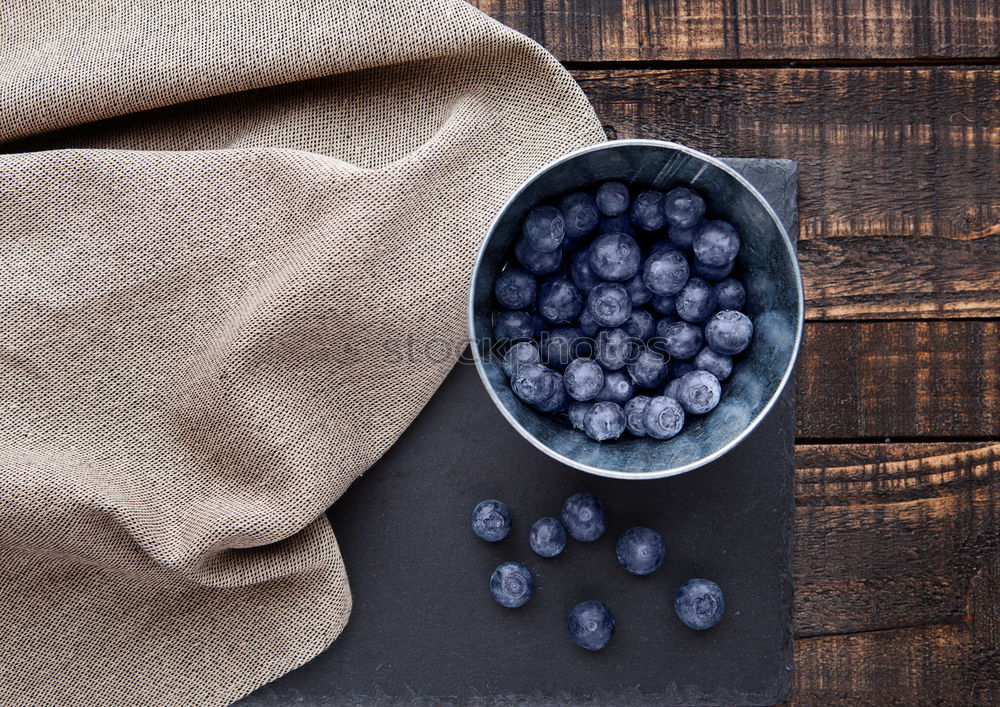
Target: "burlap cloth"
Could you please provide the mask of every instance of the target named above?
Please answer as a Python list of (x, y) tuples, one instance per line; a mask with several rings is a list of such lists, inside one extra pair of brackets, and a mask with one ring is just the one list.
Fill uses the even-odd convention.
[(312, 658), (339, 635), (352, 607), (347, 574), (324, 512), (399, 436), (452, 366), (464, 335), (465, 296), (474, 255), (490, 219), (519, 182), (549, 159), (603, 137), (591, 108), (568, 74), (539, 46), (459, 1), (335, 2), (260, 0), (236, 2), (82, 0), (78, 2), (6, 2), (0, 14), (0, 274), (0, 703), (7, 705), (223, 705)]

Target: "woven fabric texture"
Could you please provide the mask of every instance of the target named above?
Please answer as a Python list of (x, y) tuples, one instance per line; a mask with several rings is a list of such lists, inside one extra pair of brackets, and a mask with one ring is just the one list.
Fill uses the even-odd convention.
[(521, 181), (546, 162), (574, 148), (604, 139), (599, 123), (573, 79), (541, 47), (458, 0), (143, 2), (38, 0), (0, 8), (0, 636), (0, 705), (223, 705), (305, 662), (334, 641), (350, 616), (351, 598), (346, 571), (324, 511), (397, 439), (453, 365), (465, 334), (465, 299), (475, 253), (492, 216)]

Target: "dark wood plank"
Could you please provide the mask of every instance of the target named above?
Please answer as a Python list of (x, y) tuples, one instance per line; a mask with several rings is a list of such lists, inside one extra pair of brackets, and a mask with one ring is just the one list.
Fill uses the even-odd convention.
[(473, 4), (498, 19), (538, 40), (563, 61), (620, 61), (754, 59), (854, 59), (936, 57), (959, 58), (994, 58), (1000, 45), (1000, 10), (994, 0), (926, 0), (922, 2), (902, 2), (890, 0), (802, 0), (796, 3), (785, 0), (601, 0), (570, 2), (563, 0), (472, 0)]
[(1000, 444), (945, 444), (801, 445), (797, 447), (795, 572), (796, 576), (794, 697), (796, 704), (996, 704), (1000, 698), (1000, 627), (997, 598), (1000, 594)]
[(808, 322), (797, 371), (797, 433), (800, 438), (828, 440), (870, 438), (1000, 438), (1000, 321), (954, 320), (944, 321), (846, 322)]

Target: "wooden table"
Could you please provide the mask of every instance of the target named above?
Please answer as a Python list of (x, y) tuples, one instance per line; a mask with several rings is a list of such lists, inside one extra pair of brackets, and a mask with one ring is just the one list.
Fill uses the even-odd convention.
[(1000, 3), (996, 0), (659, 0), (477, 0), (481, 9), (538, 40), (566, 64), (590, 98), (610, 137), (654, 137), (675, 140), (716, 155), (795, 158), (800, 161), (800, 257), (806, 289), (806, 334), (798, 371), (795, 657), (794, 704), (1000, 704), (1000, 128)]

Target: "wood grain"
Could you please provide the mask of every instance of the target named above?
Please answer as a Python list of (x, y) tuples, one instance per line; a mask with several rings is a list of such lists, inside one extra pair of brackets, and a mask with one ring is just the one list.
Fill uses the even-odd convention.
[(539, 41), (563, 61), (638, 61), (772, 59), (973, 58), (994, 58), (1000, 41), (1000, 10), (994, 0), (926, 0), (922, 2), (901, 2), (897, 0), (802, 0), (795, 2), (787, 0), (603, 0), (588, 2), (566, 2), (562, 0), (472, 0), (480, 9)]
[(808, 439), (841, 440), (930, 437), (935, 438), (1000, 438), (1000, 321), (955, 320), (947, 321), (849, 322), (808, 322), (797, 370), (797, 436)]
[(807, 445), (797, 446), (795, 570), (796, 575), (794, 703), (798, 704), (996, 704), (1000, 698), (1000, 627), (996, 599), (1000, 590), (1000, 444), (919, 444)]

